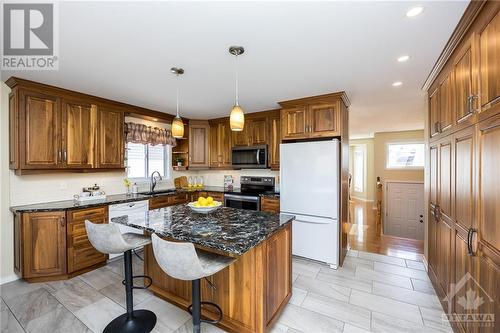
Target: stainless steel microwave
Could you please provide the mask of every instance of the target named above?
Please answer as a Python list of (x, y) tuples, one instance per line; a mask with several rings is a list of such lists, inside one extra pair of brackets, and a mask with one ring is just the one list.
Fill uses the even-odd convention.
[(268, 160), (267, 145), (259, 145), (261, 146), (238, 147), (232, 147), (232, 167), (235, 169), (262, 169), (267, 168)]

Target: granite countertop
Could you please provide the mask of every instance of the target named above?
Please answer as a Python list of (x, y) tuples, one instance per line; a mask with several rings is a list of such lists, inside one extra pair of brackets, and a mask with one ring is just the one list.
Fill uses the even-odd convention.
[[(147, 200), (152, 197), (174, 195), (181, 193), (202, 192), (241, 193), (241, 189), (235, 188), (232, 190), (228, 190), (227, 188), (215, 186), (205, 186), (207, 187), (192, 189), (179, 189), (163, 190), (166, 192), (161, 192), (162, 190), (157, 190), (161, 193), (147, 194), (142, 193), (130, 195), (123, 194), (109, 195), (104, 200), (100, 200), (85, 202), (78, 202), (74, 200), (68, 200), (33, 204), (10, 207), (10, 210), (15, 213), (28, 212), (40, 212), (57, 211), (75, 209), (89, 208), (98, 206), (116, 204), (136, 201)], [(263, 194), (260, 196), (279, 197), (279, 193), (270, 192)]]
[(223, 207), (210, 214), (193, 213), (187, 205), (178, 205), (150, 211), (146, 213), (127, 215), (110, 219), (113, 222), (123, 224), (132, 227), (156, 233), (161, 236), (193, 243), (209, 249), (217, 250), (231, 256), (238, 256), (243, 254), (295, 219), (292, 215), (269, 213)]

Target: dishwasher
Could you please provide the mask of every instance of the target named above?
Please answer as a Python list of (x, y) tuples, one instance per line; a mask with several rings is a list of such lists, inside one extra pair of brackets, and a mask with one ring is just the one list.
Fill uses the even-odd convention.
[[(128, 202), (129, 203), (114, 204), (109, 206), (109, 210), (108, 212), (109, 218), (108, 222), (111, 223), (112, 218), (126, 215), (130, 215), (143, 213), (144, 214), (148, 212), (149, 208), (149, 200), (142, 200), (144, 201)], [(132, 233), (143, 234), (142, 230), (130, 227), (118, 223), (114, 223), (119, 226), (121, 233)], [(118, 257), (123, 255), (121, 254), (110, 254), (108, 259), (112, 259)]]

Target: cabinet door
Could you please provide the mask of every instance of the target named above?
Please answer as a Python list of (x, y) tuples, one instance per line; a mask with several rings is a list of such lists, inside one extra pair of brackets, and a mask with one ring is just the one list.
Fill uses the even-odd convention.
[(429, 98), (429, 111), (430, 117), (429, 115), (430, 127), (430, 138), (434, 137), (439, 134), (439, 116), (440, 118), (439, 111), (439, 89), (436, 88), (430, 95)]
[(98, 208), (83, 209), (71, 211), (68, 211), (67, 232), (67, 257), (68, 273), (70, 273), (91, 267), (100, 263), (105, 263), (108, 257), (107, 255), (98, 251), (93, 247), (88, 238), (85, 226), (85, 220), (100, 224), (108, 223), (107, 208), (105, 207), (96, 207)]
[(479, 38), (480, 48), (480, 71), (481, 93), (481, 110), (482, 112), (497, 104), (500, 100), (500, 34), (500, 11), (495, 16), (489, 23), (481, 33)]
[(9, 94), (9, 168), (14, 170), (19, 168), (19, 123), (18, 100), (18, 95), (17, 89)]
[(472, 35), (457, 55), (453, 70), (454, 79), (454, 100), (455, 120), (457, 124), (472, 124), (474, 121), (473, 116), (475, 108), (477, 108), (478, 89), (477, 84), (477, 68), (476, 61), (477, 61), (475, 41), (475, 36)]
[(269, 128), (270, 126), (269, 135), (269, 165), (272, 170), (279, 170), (280, 166), (280, 156), (281, 130), (281, 118), (278, 116), (274, 117), (271, 117), (269, 121)]
[(249, 123), (247, 120), (242, 131), (231, 131), (231, 136), (232, 146), (236, 147), (239, 146), (246, 146), (250, 145), (250, 136)]
[(228, 122), (221, 122), (213, 124), (215, 123), (210, 124), (210, 147), (209, 151), (210, 157), (210, 168), (226, 168), (231, 166), (231, 131)]
[(189, 168), (193, 169), (208, 168), (209, 166), (209, 134), (210, 130), (208, 122), (190, 122), (189, 131), (189, 157), (190, 159), (189, 164)]
[(93, 168), (95, 136), (95, 119), (96, 113), (90, 104), (82, 102), (63, 100), (62, 103), (62, 160), (64, 167), (71, 168)]
[(429, 264), (433, 270), (436, 275), (437, 273), (437, 218), (434, 214), (437, 203), (438, 181), (438, 154), (439, 146), (436, 144), (430, 146), (429, 172), (430, 174), (429, 199), (429, 210), (428, 219), (429, 223), (428, 228)]
[(333, 104), (319, 105), (310, 105), (308, 108), (308, 123), (307, 128), (310, 137), (329, 137), (340, 136), (341, 132), (340, 131), (341, 124), (340, 115), (340, 107), (338, 103)]
[[(440, 287), (446, 294), (449, 289), (451, 269), (451, 260), (452, 238), (452, 227), (441, 219), (436, 225), (436, 233), (437, 251), (436, 255), (437, 265), (437, 269), (436, 273)], [(444, 309), (445, 311), (448, 309)]]
[(290, 139), (296, 139), (307, 138), (308, 134), (306, 130), (307, 122), (307, 116), (306, 107), (299, 107), (295, 108), (281, 109), (281, 126), (282, 130), (281, 132), (283, 140)]
[(66, 235), (65, 212), (42, 212), (40, 213), (31, 213), (23, 214), (23, 223), (22, 227), (23, 231), (23, 263), (24, 267), (23, 278), (30, 278), (42, 276), (49, 276), (66, 274)]
[(454, 170), (453, 203), (455, 214), (455, 223), (461, 226), (464, 230), (468, 230), (476, 225), (474, 216), (475, 196), (474, 176), (475, 168), (475, 137), (474, 127), (469, 127), (454, 134)]
[[(24, 145), (21, 143), (20, 157), (21, 161), (21, 169), (51, 169), (58, 168), (61, 154), (60, 133), (60, 103), (59, 98), (55, 97), (28, 91), (22, 91), (20, 95), (21, 113), (20, 123), (22, 128), (24, 128)], [(21, 111), (24, 107), (24, 112)]]
[(124, 113), (107, 107), (100, 107), (97, 111), (97, 164), (96, 162), (98, 168), (124, 168), (124, 132), (123, 128), (124, 124)]
[(267, 118), (256, 118), (258, 119), (254, 119), (250, 120), (249, 128), (250, 132), (249, 141), (250, 139), (250, 145), (263, 145), (268, 143), (267, 138), (268, 133), (267, 132)]
[(483, 315), (487, 315), (495, 321), (491, 325), (484, 327), (480, 327), (479, 331), (482, 333), (497, 333), (500, 326), (500, 263), (498, 253), (495, 255), (486, 249), (479, 251), (478, 260), (479, 258), (479, 284), (481, 288), (477, 295), (481, 297), (485, 302), (479, 306), (478, 312)]
[(279, 198), (274, 198), (262, 197), (261, 200), (261, 211), (269, 212), (274, 213), (279, 213), (280, 211), (280, 202)]
[(214, 124), (210, 124), (210, 129), (209, 150), (210, 166), (211, 168), (215, 168), (219, 167), (222, 158), (221, 155), (219, 135), (219, 128), (218, 123)]
[(441, 83), (439, 89), (439, 95), (440, 93), (439, 102), (439, 132), (445, 132), (449, 131), (452, 127), (453, 123), (453, 103), (452, 80), (452, 75), (450, 72), (447, 77)]

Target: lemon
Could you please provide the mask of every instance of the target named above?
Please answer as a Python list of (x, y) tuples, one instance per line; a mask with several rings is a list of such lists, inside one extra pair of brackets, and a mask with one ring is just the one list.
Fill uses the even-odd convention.
[(214, 201), (212, 197), (210, 196), (209, 195), (206, 199), (208, 203), (213, 203)]
[(207, 200), (203, 197), (201, 195), (198, 199), (198, 202), (202, 202), (203, 200)]
[(207, 206), (207, 200), (204, 198), (200, 198), (198, 201), (199, 205), (204, 207)]

